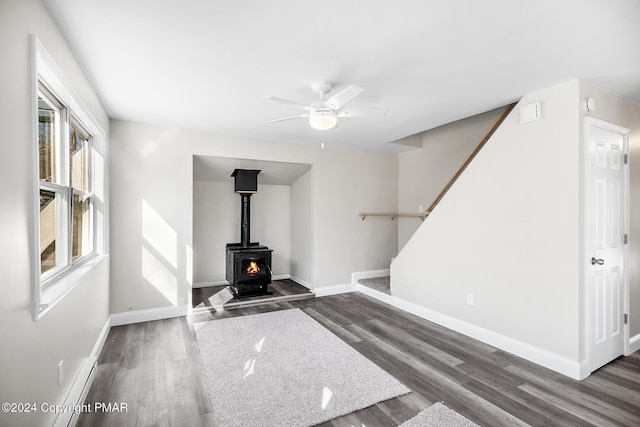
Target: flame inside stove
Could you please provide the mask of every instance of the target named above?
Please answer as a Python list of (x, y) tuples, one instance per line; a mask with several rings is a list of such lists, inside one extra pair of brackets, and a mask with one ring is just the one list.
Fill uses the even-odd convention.
[(246, 269), (246, 273), (249, 274), (256, 274), (261, 272), (260, 268), (256, 262), (254, 261), (250, 261), (250, 262)]

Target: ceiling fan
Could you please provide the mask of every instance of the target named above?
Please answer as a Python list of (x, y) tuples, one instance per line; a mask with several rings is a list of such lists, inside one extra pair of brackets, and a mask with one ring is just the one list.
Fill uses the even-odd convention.
[(293, 101), (271, 96), (264, 97), (266, 99), (283, 103), (294, 105), (307, 111), (307, 113), (281, 118), (267, 122), (273, 123), (300, 118), (308, 118), (310, 126), (319, 130), (327, 130), (333, 128), (337, 123), (338, 118), (361, 117), (380, 117), (386, 115), (388, 109), (370, 108), (342, 108), (347, 104), (361, 94), (365, 90), (355, 85), (351, 85), (327, 99), (325, 97), (332, 89), (332, 85), (327, 82), (317, 82), (312, 85), (312, 91), (320, 96), (320, 100), (309, 105), (304, 105)]

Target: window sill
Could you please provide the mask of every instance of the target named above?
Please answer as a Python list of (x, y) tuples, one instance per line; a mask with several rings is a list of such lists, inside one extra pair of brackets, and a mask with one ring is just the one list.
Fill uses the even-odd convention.
[(107, 255), (94, 255), (78, 265), (73, 267), (67, 272), (44, 289), (40, 290), (40, 294), (39, 303), (34, 304), (33, 311), (34, 320), (39, 320), (79, 284), (91, 271), (108, 257)]

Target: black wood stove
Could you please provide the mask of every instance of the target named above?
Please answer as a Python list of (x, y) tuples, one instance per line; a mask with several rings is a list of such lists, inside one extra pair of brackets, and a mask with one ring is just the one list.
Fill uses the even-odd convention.
[(235, 169), (231, 176), (235, 179), (235, 192), (241, 195), (241, 243), (227, 243), (226, 248), (226, 279), (235, 298), (272, 294), (268, 288), (272, 278), (271, 267), (271, 258), (272, 250), (256, 242), (250, 242), (250, 197), (257, 192), (257, 176), (261, 170), (255, 170)]

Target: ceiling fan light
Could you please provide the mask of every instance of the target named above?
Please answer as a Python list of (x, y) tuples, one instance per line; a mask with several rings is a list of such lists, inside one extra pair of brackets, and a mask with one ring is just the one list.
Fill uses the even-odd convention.
[(312, 128), (319, 130), (327, 130), (333, 128), (337, 123), (337, 117), (335, 113), (328, 111), (321, 111), (317, 112), (311, 112), (309, 116), (309, 123)]

